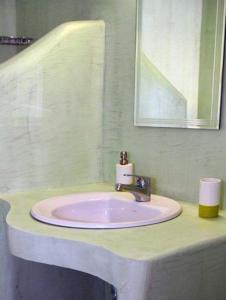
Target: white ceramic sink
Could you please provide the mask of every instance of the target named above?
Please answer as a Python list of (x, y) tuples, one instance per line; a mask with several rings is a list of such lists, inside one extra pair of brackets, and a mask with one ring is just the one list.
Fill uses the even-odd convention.
[(43, 222), (61, 226), (83, 228), (120, 228), (140, 226), (158, 223), (172, 219), (179, 215), (182, 210), (181, 206), (174, 200), (153, 194), (150, 202), (140, 203), (142, 202), (136, 202), (132, 194), (125, 192), (94, 192), (92, 193), (84, 193), (61, 196), (43, 200), (35, 204), (32, 208), (31, 213), (34, 218)]

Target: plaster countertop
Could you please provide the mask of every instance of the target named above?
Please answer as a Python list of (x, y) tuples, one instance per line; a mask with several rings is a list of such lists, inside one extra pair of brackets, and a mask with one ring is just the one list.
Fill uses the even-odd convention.
[(35, 190), (13, 194), (2, 194), (0, 198), (8, 202), (11, 207), (7, 217), (9, 246), (11, 253), (23, 259), (65, 267), (89, 273), (101, 278), (116, 286), (119, 300), (123, 299), (138, 300), (149, 299), (147, 295), (150, 287), (152, 264), (168, 257), (174, 257), (179, 254), (197, 251), (213, 244), (226, 243), (226, 211), (221, 211), (219, 217), (214, 219), (202, 219), (198, 217), (198, 206), (184, 202), (180, 202), (183, 208), (183, 213), (178, 217), (170, 221), (158, 224), (140, 227), (123, 229), (82, 229), (59, 227), (38, 222), (31, 217), (30, 210), (34, 203), (53, 196), (92, 191), (113, 191), (112, 185), (101, 183), (82, 185), (70, 188)]

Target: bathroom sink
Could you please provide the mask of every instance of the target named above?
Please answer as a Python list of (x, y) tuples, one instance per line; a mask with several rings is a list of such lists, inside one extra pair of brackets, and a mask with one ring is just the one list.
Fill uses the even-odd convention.
[(153, 194), (150, 202), (140, 203), (142, 202), (136, 202), (133, 195), (127, 192), (94, 192), (92, 193), (81, 193), (56, 197), (43, 200), (35, 204), (32, 208), (31, 213), (34, 218), (40, 221), (47, 223), (61, 226), (81, 228), (120, 228), (140, 226), (163, 222), (174, 218), (180, 214), (182, 210), (181, 206), (174, 200)]

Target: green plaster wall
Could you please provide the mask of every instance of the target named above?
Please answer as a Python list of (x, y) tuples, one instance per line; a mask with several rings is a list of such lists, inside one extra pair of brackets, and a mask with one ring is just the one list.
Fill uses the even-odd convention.
[[(153, 192), (156, 193), (192, 202), (198, 202), (199, 179), (203, 177), (218, 177), (226, 181), (226, 129), (225, 124), (226, 118), (225, 93), (223, 93), (221, 121), (221, 131), (157, 128), (134, 127), (133, 112), (134, 114), (134, 71), (135, 49), (135, 33), (136, 15), (135, 0), (129, 0), (127, 1), (97, 1), (99, 6), (96, 6), (96, 16), (99, 8), (99, 15), (105, 19), (108, 25), (107, 29), (108, 41), (110, 44), (107, 48), (107, 59), (105, 85), (104, 136), (105, 163), (104, 167), (106, 180), (114, 180), (114, 172), (115, 164), (118, 160), (119, 150), (128, 150), (130, 158), (135, 164), (135, 173), (152, 176)], [(226, 205), (226, 198), (224, 192), (222, 199)]]
[(117, 160), (119, 151), (123, 149), (129, 151), (131, 159), (135, 164), (136, 172), (153, 177), (153, 191), (179, 199), (196, 202), (198, 198), (199, 179), (208, 176), (215, 176), (226, 180), (226, 168), (223, 163), (226, 156), (226, 148), (224, 122), (225, 117), (224, 110), (222, 113), (222, 129), (218, 131), (179, 129), (155, 128), (144, 128), (134, 127), (133, 123), (134, 89), (134, 68), (135, 46), (135, 26), (136, 14), (135, 1), (96, 1), (90, 9), (92, 12), (91, 17), (99, 17), (104, 19), (107, 24), (107, 42), (106, 63), (104, 109), (104, 131), (105, 169), (105, 180), (114, 181), (114, 167)]
[[(154, 128), (134, 127), (133, 123), (134, 97), (135, 40), (136, 12), (136, 0), (85, 0), (76, 2), (77, 8), (63, 9), (68, 13), (64, 16), (68, 21), (72, 18), (91, 19), (103, 19), (106, 23), (105, 87), (104, 92), (104, 142), (103, 146), (104, 154), (104, 172), (105, 180), (114, 182), (115, 164), (118, 160), (119, 150), (127, 150), (131, 159), (135, 164), (136, 173), (152, 176), (153, 192), (192, 202), (198, 202), (199, 178), (213, 176), (221, 178), (226, 182), (226, 142), (225, 113), (226, 109), (224, 104), (225, 92), (223, 96), (221, 131), (182, 129)], [(60, 12), (55, 9), (57, 20), (53, 22), (54, 26), (61, 21)], [(60, 1), (49, 0), (48, 4), (50, 9), (52, 5), (56, 4)], [(17, 0), (25, 5), (35, 1)], [(224, 201), (226, 205), (226, 197), (223, 195)], [(46, 5), (44, 0), (41, 5)], [(38, 23), (43, 26), (42, 22)]]
[(25, 190), (36, 187), (65, 186), (90, 182), (102, 181), (102, 157), (100, 147), (102, 143), (102, 100), (104, 57), (104, 43), (105, 31), (103, 22), (95, 21), (93, 22), (69, 22), (58, 27), (43, 38), (10, 60), (0, 65), (0, 89), (1, 93), (0, 130), (1, 145), (0, 149), (1, 163), (0, 174), (1, 178), (0, 187), (1, 192), (9, 192), (13, 190)]
[(22, 35), (31, 36), (36, 39), (40, 38), (53, 28), (67, 21), (72, 21), (85, 19), (83, 17), (83, 8), (82, 1), (67, 0), (66, 2), (59, 0), (41, 0), (37, 1), (33, 0), (16, 0), (16, 7), (17, 23), (16, 21), (17, 29), (17, 33)]
[[(15, 0), (1, 0), (0, 5), (0, 35), (3, 36), (14, 36), (16, 33), (16, 9)], [(18, 50), (14, 46), (10, 46), (0, 45), (0, 63), (4, 61), (14, 55), (17, 51)]]

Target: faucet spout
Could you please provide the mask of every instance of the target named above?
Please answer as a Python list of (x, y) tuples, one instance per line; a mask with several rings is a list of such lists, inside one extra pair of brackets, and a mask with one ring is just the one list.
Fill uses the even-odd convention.
[(125, 184), (117, 183), (115, 187), (116, 191), (128, 191), (135, 196), (135, 200), (138, 202), (146, 202), (151, 200), (151, 182), (149, 177), (147, 177), (136, 175), (132, 175), (124, 174), (124, 176), (131, 176), (135, 177), (135, 184), (131, 184), (129, 185)]

